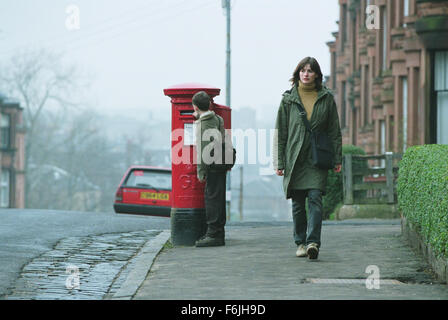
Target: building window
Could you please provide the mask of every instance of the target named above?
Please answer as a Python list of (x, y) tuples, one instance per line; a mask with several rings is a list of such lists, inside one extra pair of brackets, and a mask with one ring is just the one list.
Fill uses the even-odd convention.
[(388, 36), (387, 11), (385, 7), (382, 11), (383, 26), (382, 31), (382, 70), (386, 70), (387, 68), (387, 54), (388, 46), (387, 44), (388, 40)]
[(9, 207), (10, 189), (10, 174), (9, 170), (3, 169), (2, 170), (0, 176), (0, 207), (4, 208), (8, 208)]
[(402, 119), (403, 123), (402, 124), (403, 144), (403, 151), (404, 153), (407, 147), (407, 132), (408, 112), (408, 82), (407, 77), (402, 77)]
[[(380, 137), (379, 143), (380, 141), (379, 150), (379, 154), (384, 155), (386, 152), (386, 121), (384, 120), (379, 120), (379, 128), (380, 132), (379, 133)], [(379, 167), (381, 168), (385, 168), (385, 159), (381, 159), (379, 162)]]
[[(410, 12), (409, 11), (409, 0), (402, 0), (403, 2), (403, 18), (408, 17)], [(403, 22), (403, 27), (407, 27), (407, 24)]]
[(436, 144), (448, 144), (448, 76), (448, 51), (440, 51), (435, 53), (435, 70), (434, 74), (435, 74), (434, 88), (436, 96), (437, 106), (436, 113), (437, 111), (437, 137)]
[(386, 125), (384, 120), (380, 120), (380, 154), (385, 154), (386, 150)]
[(332, 72), (331, 77), (331, 81), (332, 89), (336, 89), (336, 54), (334, 51), (331, 55), (332, 62), (331, 65)]
[(403, 0), (404, 4), (403, 5), (403, 13), (404, 17), (410, 16), (409, 15), (409, 0)]
[(351, 31), (351, 46), (352, 54), (353, 68), (357, 70), (357, 29), (355, 21), (354, 21), (350, 23), (352, 28)]
[(347, 98), (346, 87), (346, 83), (344, 80), (342, 83), (342, 90), (341, 109), (341, 127), (344, 128), (346, 127), (346, 108), (347, 102), (346, 104)]
[(364, 74), (365, 72), (364, 79), (364, 114), (363, 125), (367, 125), (369, 123), (370, 105), (370, 92), (369, 90), (370, 86), (370, 82), (369, 65), (364, 66)]
[(0, 114), (0, 147), (3, 148), (9, 148), (10, 146), (10, 130), (11, 124), (10, 115), (6, 114)]
[(342, 7), (343, 9), (343, 24), (342, 41), (344, 45), (345, 45), (347, 38), (348, 21), (347, 9), (347, 5), (344, 4)]

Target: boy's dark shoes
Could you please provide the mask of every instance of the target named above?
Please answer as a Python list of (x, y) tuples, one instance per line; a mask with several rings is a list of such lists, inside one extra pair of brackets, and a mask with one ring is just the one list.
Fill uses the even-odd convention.
[(225, 244), (225, 242), (223, 238), (215, 238), (207, 236), (196, 241), (195, 246), (198, 247), (205, 247), (220, 246), (224, 246)]

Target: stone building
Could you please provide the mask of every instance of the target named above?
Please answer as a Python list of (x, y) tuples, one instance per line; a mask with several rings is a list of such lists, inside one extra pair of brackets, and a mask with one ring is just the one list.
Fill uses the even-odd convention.
[(25, 202), (25, 174), (24, 170), (25, 164), (25, 131), (23, 127), (22, 116), (23, 107), (22, 109), (18, 103), (9, 100), (4, 96), (0, 94), (0, 186), (0, 208), (24, 208)]
[(327, 43), (331, 54), (331, 73), (326, 84), (334, 90), (340, 117), (344, 143), (360, 146), (369, 154), (380, 154), (389, 151), (402, 153), (408, 146), (433, 143), (448, 144), (448, 0), (436, 1), (414, 0), (339, 0), (340, 16), (338, 23), (338, 31), (333, 33), (335, 41)]

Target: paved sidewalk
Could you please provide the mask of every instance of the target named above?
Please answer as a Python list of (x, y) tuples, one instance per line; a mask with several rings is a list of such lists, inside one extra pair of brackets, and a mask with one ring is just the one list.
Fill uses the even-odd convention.
[[(309, 299), (313, 300), (336, 299), (448, 299), (448, 286), (437, 282), (433, 277), (426, 263), (403, 242), (401, 235), (401, 227), (398, 220), (374, 221), (345, 221), (337, 223), (324, 223), (322, 231), (322, 246), (318, 261), (311, 261), (306, 258), (296, 258), (295, 253), (296, 247), (292, 240), (292, 223), (271, 224), (257, 224), (245, 223), (234, 225), (229, 224), (226, 228), (226, 246), (208, 248), (178, 247), (162, 250), (154, 261), (147, 263), (146, 269), (152, 268), (132, 298), (139, 299), (213, 300), (217, 299), (232, 300), (272, 300)], [(381, 281), (379, 289), (367, 288), (366, 281), (370, 274), (365, 272), (368, 266), (379, 271)], [(399, 281), (399, 284), (390, 284), (391, 280)]]

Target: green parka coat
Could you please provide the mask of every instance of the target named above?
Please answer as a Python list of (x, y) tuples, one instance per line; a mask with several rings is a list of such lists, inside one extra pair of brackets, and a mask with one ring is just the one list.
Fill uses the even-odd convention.
[[(328, 170), (320, 170), (312, 164), (311, 153), (311, 145), (308, 131), (307, 132), (298, 108), (298, 103), (303, 106), (297, 89), (297, 85), (293, 85), (293, 89), (284, 93), (277, 115), (276, 124), (276, 133), (274, 141), (273, 156), (273, 163), (274, 169), (284, 169), (284, 175), (283, 187), (287, 199), (291, 197), (291, 190), (296, 189), (300, 190), (315, 189), (320, 189), (325, 195)], [(334, 163), (339, 165), (342, 161), (342, 138), (336, 104), (333, 95), (328, 88), (323, 86), (319, 91), (309, 122), (312, 130), (315, 131), (327, 132), (332, 141), (334, 150)]]

